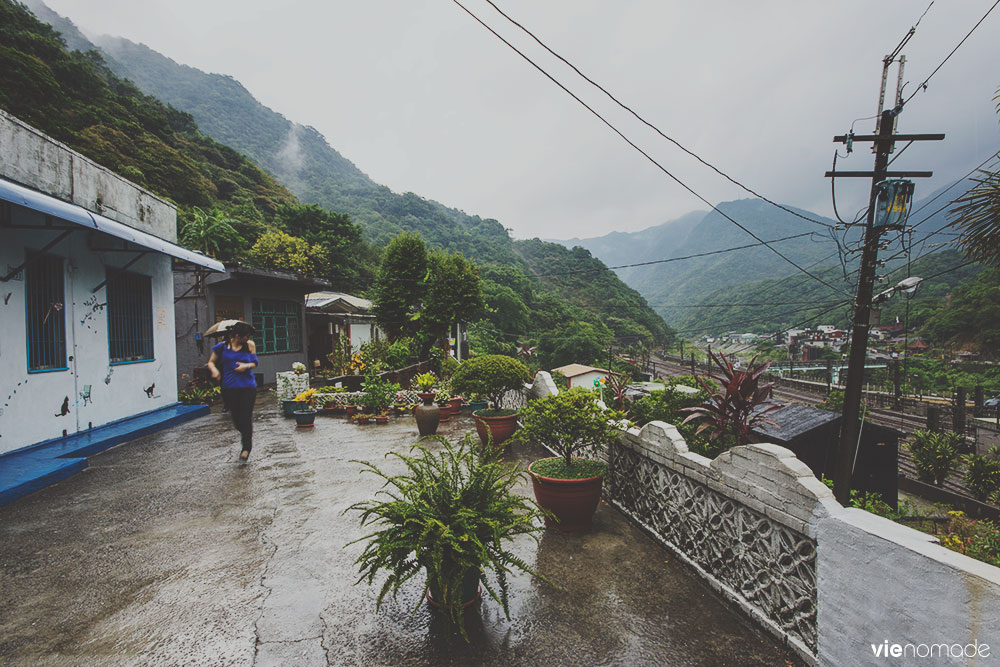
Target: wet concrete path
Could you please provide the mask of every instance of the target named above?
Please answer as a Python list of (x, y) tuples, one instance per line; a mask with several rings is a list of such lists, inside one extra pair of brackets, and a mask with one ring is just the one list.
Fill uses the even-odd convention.
[[(379, 484), (350, 459), (365, 459), (390, 467), (383, 454), (407, 449), (417, 436), (412, 417), (396, 419), (387, 426), (354, 426), (339, 418), (318, 417), (315, 429), (299, 429), (278, 415), (269, 394), (258, 398), (254, 452), (248, 465), (237, 463), (238, 437), (225, 415), (217, 413), (113, 449), (92, 459), (88, 470), (54, 486), (0, 508), (0, 665), (775, 665), (800, 664), (793, 655), (723, 602), (687, 569), (611, 507), (601, 504), (592, 534), (576, 538), (546, 531), (537, 545), (531, 538), (518, 539), (514, 551), (563, 587), (562, 591), (524, 576), (511, 579), (511, 622), (490, 599), (469, 619), (470, 643), (449, 630), (435, 613), (418, 603), (424, 591), (415, 580), (375, 612), (376, 590), (357, 585), (353, 563), (363, 546), (343, 546), (362, 534), (355, 515), (342, 513), (350, 504), (373, 496)], [(456, 438), (473, 427), (468, 416), (441, 426), (441, 434)], [(519, 447), (510, 453), (524, 466), (543, 452)]]

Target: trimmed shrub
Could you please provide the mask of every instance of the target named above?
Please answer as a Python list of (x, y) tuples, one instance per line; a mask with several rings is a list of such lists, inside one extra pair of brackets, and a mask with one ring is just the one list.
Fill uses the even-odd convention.
[(487, 397), (496, 409), (500, 409), (503, 397), (508, 391), (520, 388), (530, 377), (527, 367), (519, 360), (502, 355), (486, 355), (470, 359), (460, 365), (451, 378), (452, 390), (467, 395), (478, 394)]

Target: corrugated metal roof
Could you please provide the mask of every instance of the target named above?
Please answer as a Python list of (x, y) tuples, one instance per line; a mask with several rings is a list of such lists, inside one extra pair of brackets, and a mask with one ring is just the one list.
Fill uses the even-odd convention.
[(225, 272), (225, 267), (221, 262), (191, 250), (182, 247), (156, 236), (110, 219), (79, 206), (13, 183), (4, 179), (0, 179), (0, 199), (91, 229), (95, 230), (155, 251), (219, 272)]
[(345, 293), (328, 291), (310, 293), (306, 295), (306, 308), (325, 309), (330, 306), (340, 302), (352, 309), (360, 311), (367, 311), (371, 309), (373, 303), (369, 300), (365, 299)]
[(762, 425), (754, 429), (754, 432), (769, 438), (785, 441), (790, 441), (803, 434), (842, 419), (840, 414), (815, 407), (796, 404), (787, 404), (781, 408), (764, 416), (764, 417), (776, 423), (779, 428), (768, 425)]
[(559, 372), (568, 378), (570, 378), (592, 372), (607, 373), (609, 372), (607, 370), (574, 363), (575, 364), (569, 364), (559, 368), (552, 369), (553, 372)]

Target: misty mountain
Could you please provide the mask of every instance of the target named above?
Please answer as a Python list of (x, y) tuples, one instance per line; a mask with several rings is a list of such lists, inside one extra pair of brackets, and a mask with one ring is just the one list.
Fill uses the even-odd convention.
[[(366, 262), (371, 245), (382, 246), (401, 229), (418, 232), (429, 246), (458, 251), (482, 265), (493, 276), (495, 331), (480, 334), (484, 345), (498, 345), (511, 352), (513, 343), (487, 340), (498, 333), (507, 339), (579, 322), (590, 323), (598, 336), (637, 335), (661, 341), (670, 340), (669, 328), (641, 297), (586, 251), (573, 252), (558, 244), (538, 241), (513, 241), (498, 221), (468, 215), (412, 193), (397, 194), (374, 182), (327, 144), (316, 130), (295, 124), (262, 105), (235, 79), (183, 66), (143, 46), (115, 38), (102, 37), (94, 55), (67, 52), (62, 39), (11, 0), (0, 0), (0, 6), (9, 5), (10, 30), (29, 53), (10, 48), (0, 99), (5, 102), (4, 89), (15, 92), (8, 110), (22, 112), (80, 151), (133, 178), (143, 178), (149, 187), (185, 206), (222, 207), (258, 235), (270, 224), (283, 229), (273, 218), (295, 199), (316, 204), (361, 227), (365, 236), (364, 253), (353, 253), (357, 262)], [(65, 71), (69, 62), (107, 96), (120, 95), (107, 105), (104, 98), (50, 86), (41, 91), (37, 102), (24, 96), (34, 69)], [(181, 148), (168, 155), (130, 154), (128, 140), (135, 132), (147, 131), (147, 125)], [(37, 1), (31, 3), (59, 31), (70, 36), (77, 50), (95, 48), (72, 24)], [(523, 321), (517, 326), (499, 316), (499, 312), (521, 314)], [(142, 118), (129, 118), (123, 108), (138, 110)], [(84, 125), (96, 118), (104, 124), (96, 128)], [(105, 132), (115, 141), (95, 142)], [(521, 290), (502, 291), (510, 281)], [(275, 182), (274, 175), (293, 192)], [(330, 236), (342, 233), (328, 228)]]
[[(759, 287), (771, 295), (774, 291), (773, 279), (788, 278), (786, 286), (790, 293), (803, 293), (802, 284), (810, 285), (810, 298), (814, 287), (828, 299), (840, 291), (853, 292), (858, 278), (850, 273), (857, 265), (858, 253), (842, 253), (843, 249), (858, 248), (863, 234), (861, 225), (835, 231), (810, 222), (755, 198), (722, 203), (718, 209), (740, 223), (796, 264), (838, 289), (832, 289), (807, 275), (764, 245), (717, 253), (758, 242), (717, 211), (691, 213), (664, 224), (633, 233), (614, 232), (601, 237), (560, 241), (568, 247), (583, 246), (609, 266), (657, 261), (652, 265), (614, 269), (626, 284), (637, 290), (670, 325), (692, 329), (691, 305), (753, 290), (755, 281), (773, 281)], [(949, 203), (969, 188), (971, 181), (964, 181), (931, 193), (913, 204), (907, 225), (914, 227), (912, 257), (953, 246), (954, 233), (946, 228)], [(882, 257), (891, 257), (883, 270), (891, 270), (906, 262), (899, 232), (889, 232), (884, 237), (892, 246)], [(801, 215), (833, 226), (838, 222), (808, 211), (787, 207)], [(771, 297), (774, 302), (790, 300)]]
[(258, 165), (273, 175), (303, 201), (340, 213), (346, 213), (362, 228), (365, 239), (380, 247), (384, 245), (402, 229), (416, 231), (431, 245), (461, 252), (474, 259), (507, 262), (516, 261), (507, 231), (498, 221), (474, 216), (411, 193), (398, 194), (372, 180), (331, 146), (317, 130), (293, 122), (257, 101), (243, 85), (230, 76), (209, 73), (179, 63), (143, 45), (118, 37), (100, 36), (94, 40), (116, 74), (135, 83), (140, 90), (192, 115), (205, 134), (242, 152)]

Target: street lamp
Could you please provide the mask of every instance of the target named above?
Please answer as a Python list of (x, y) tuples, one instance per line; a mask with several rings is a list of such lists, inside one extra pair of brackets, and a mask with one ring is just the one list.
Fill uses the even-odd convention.
[(903, 292), (907, 297), (912, 296), (923, 279), (919, 277), (913, 276), (905, 279), (899, 282), (894, 286), (874, 296), (872, 300), (873, 305), (881, 303), (887, 300), (897, 292)]

